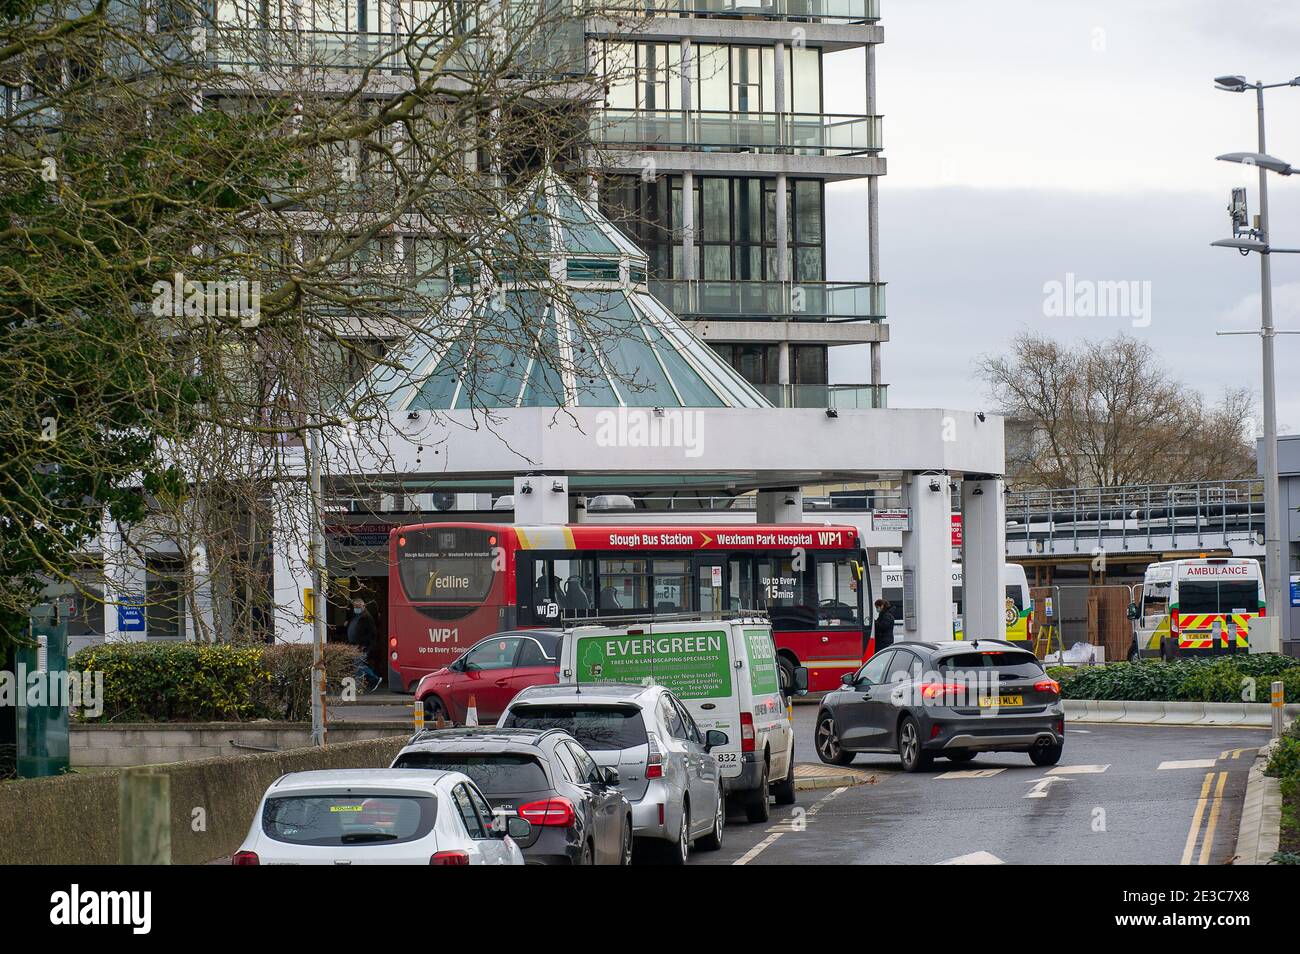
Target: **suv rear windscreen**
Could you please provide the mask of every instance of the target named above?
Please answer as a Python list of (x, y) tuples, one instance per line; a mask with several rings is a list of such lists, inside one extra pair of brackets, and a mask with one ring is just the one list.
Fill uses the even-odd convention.
[(647, 736), (640, 709), (627, 706), (601, 706), (580, 704), (566, 705), (543, 704), (539, 705), (519, 705), (511, 708), (502, 722), (501, 727), (543, 729), (560, 728), (570, 733), (586, 748), (593, 751), (625, 749), (647, 744)]
[(1043, 675), (1044, 671), (1034, 654), (1016, 650), (1007, 651), (985, 651), (961, 653), (940, 658), (936, 663), (941, 672), (968, 672), (984, 670), (995, 670), (1000, 678), (1031, 678)]
[(269, 837), (277, 841), (306, 846), (337, 846), (374, 843), (399, 843), (417, 840), (426, 836), (432, 829), (436, 815), (436, 800), (433, 796), (415, 795), (370, 795), (350, 793), (344, 794), (289, 795), (267, 799), (262, 816), (262, 830)]
[(537, 758), (528, 755), (511, 753), (469, 754), (429, 752), (416, 751), (401, 755), (394, 764), (394, 768), (434, 769), (460, 772), (471, 778), (485, 794), (538, 791), (550, 788), (545, 772)]

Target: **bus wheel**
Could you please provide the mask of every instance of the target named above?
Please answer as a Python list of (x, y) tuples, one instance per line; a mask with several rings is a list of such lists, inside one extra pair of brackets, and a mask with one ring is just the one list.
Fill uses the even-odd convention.
[(778, 656), (779, 670), (779, 679), (780, 689), (783, 694), (789, 695), (794, 685), (795, 665), (788, 657), (782, 656)]

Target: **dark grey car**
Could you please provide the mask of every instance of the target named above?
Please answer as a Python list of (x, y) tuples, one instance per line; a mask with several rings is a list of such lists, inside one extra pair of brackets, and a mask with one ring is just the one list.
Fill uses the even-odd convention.
[(527, 864), (630, 864), (634, 837), (632, 808), (619, 785), (618, 771), (600, 766), (577, 740), (564, 730), (510, 729), (484, 727), (424, 731), (413, 738), (394, 760), (392, 768), (454, 770), (469, 776), (479, 786), (497, 816), (521, 816), (532, 823), (531, 835), (517, 843)]
[(1034, 654), (1005, 641), (983, 639), (951, 642), (905, 642), (876, 653), (857, 673), (844, 676), (842, 686), (823, 697), (816, 722), (815, 745), (821, 761), (844, 766), (859, 752), (897, 752), (906, 771), (924, 770), (939, 755), (956, 762), (968, 762), (981, 752), (1006, 751), (1028, 753), (1035, 766), (1055, 765), (1063, 754), (1064, 716), (1058, 684), (1048, 677)]

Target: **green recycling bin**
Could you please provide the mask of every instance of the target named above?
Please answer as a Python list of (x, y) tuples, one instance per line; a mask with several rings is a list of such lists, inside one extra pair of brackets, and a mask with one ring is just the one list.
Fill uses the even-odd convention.
[(17, 772), (20, 777), (31, 778), (65, 774), (69, 769), (69, 729), (67, 647), (67, 619), (56, 604), (41, 604), (30, 612), (29, 644), (18, 646), (16, 654), (17, 676)]

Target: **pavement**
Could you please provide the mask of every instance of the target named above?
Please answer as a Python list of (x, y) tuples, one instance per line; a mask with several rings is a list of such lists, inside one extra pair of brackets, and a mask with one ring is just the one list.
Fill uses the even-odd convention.
[[(732, 815), (721, 852), (693, 852), (694, 864), (997, 864), (1227, 864), (1233, 857), (1247, 777), (1256, 749), (1268, 742), (1268, 731), (1244, 728), (1116, 725), (1067, 725), (1067, 739), (1062, 763), (1050, 770), (1034, 767), (1026, 755), (988, 754), (959, 767), (938, 759), (930, 773), (904, 774), (895, 755), (859, 755), (850, 768), (863, 776), (862, 784), (801, 792), (796, 806), (773, 809), (769, 824), (751, 825)], [(795, 707), (796, 759), (810, 762), (816, 707)]]

